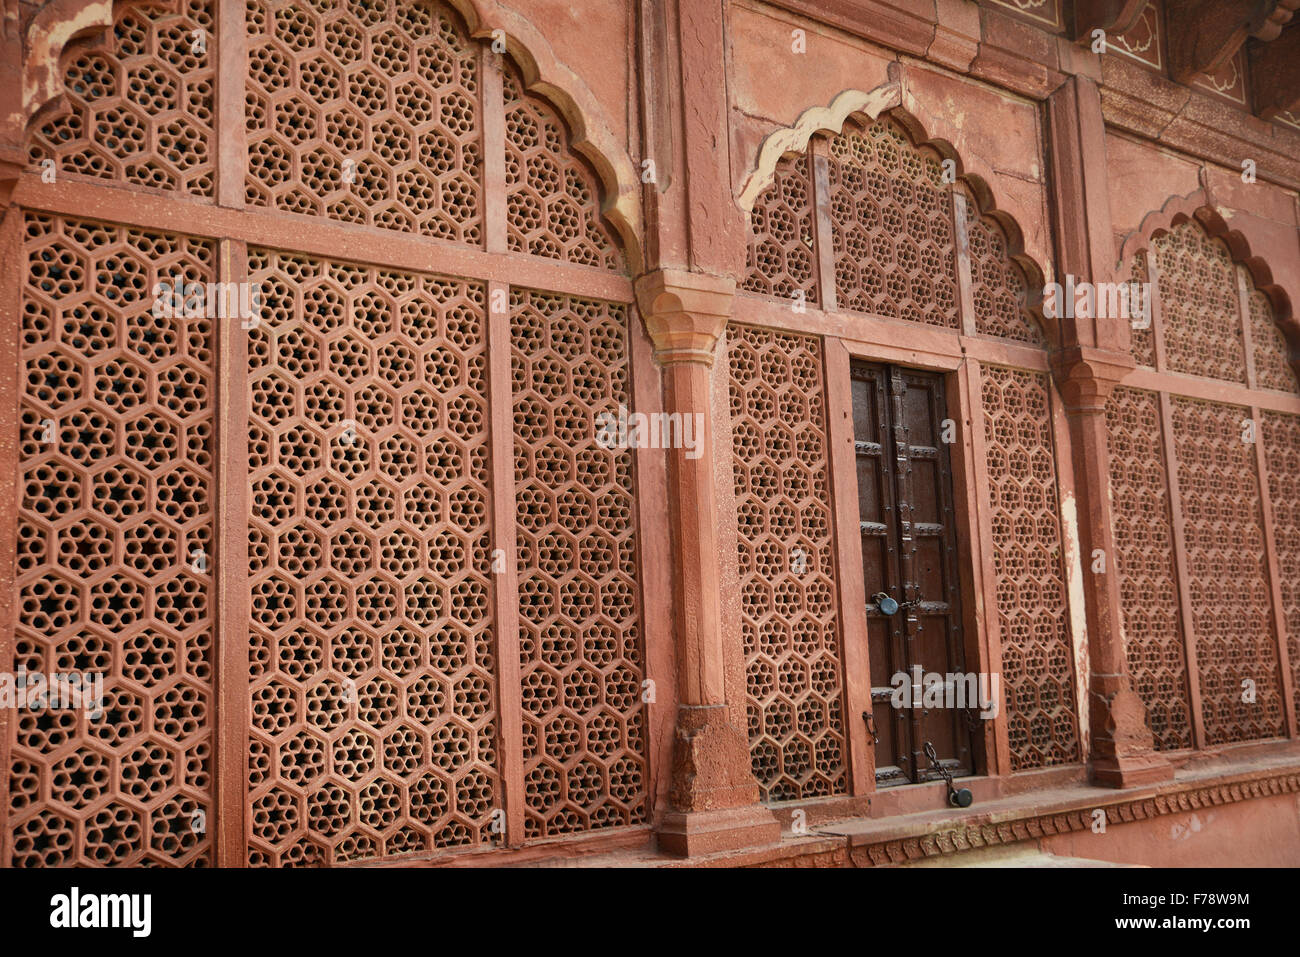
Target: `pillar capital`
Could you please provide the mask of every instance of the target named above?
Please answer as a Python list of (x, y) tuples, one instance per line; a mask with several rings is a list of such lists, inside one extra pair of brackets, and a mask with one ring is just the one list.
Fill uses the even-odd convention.
[(680, 362), (698, 362), (712, 366), (716, 345), (731, 315), (736, 284), (733, 278), (666, 268), (649, 272), (636, 280), (635, 287), (638, 305), (648, 333), (654, 345), (656, 360), (664, 365)]
[(1071, 414), (1099, 414), (1103, 412), (1111, 392), (1136, 365), (1131, 354), (1074, 344), (1051, 355), (1051, 366), (1067, 412)]

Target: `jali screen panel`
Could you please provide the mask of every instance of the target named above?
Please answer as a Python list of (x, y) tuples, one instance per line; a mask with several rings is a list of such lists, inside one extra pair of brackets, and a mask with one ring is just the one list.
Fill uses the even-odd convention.
[(1158, 750), (1192, 747), (1192, 738), (1184, 631), (1181, 617), (1166, 466), (1161, 439), (1163, 432), (1159, 395), (1153, 392), (1117, 387), (1109, 398), (1106, 410), (1109, 445), (1109, 477), (1117, 571), (1120, 577), (1121, 609), (1126, 655), (1130, 676), (1147, 709), (1147, 719)]
[(30, 214), (26, 218), (26, 282), (22, 291), (18, 601), (15, 668), (33, 675), (103, 675), (102, 709), (45, 707), (19, 709), (8, 790), (13, 864), (19, 866), (211, 863), (206, 818), (212, 803), (213, 630), (211, 621), (214, 330), (212, 321), (154, 314), (154, 284), (179, 276), (192, 283), (214, 279), (214, 245), (172, 235)]
[(781, 334), (732, 324), (728, 334), (734, 477), (738, 518), (740, 579), (748, 695), (747, 704), (752, 767), (767, 800), (787, 800), (844, 793), (846, 786), (840, 635), (836, 617), (821, 346), (815, 337)]
[(520, 655), (523, 692), (526, 832), (533, 837), (638, 823), (646, 819), (644, 775), (645, 713), (642, 700), (643, 660), (635, 583), (636, 543), (631, 451), (600, 447), (591, 427), (597, 415), (629, 406), (630, 382), (625, 348), (627, 316), (625, 308), (594, 300), (515, 290), (511, 302), (512, 377), (520, 616)]
[(1002, 670), (1009, 710), (1008, 726), (1012, 765), (1015, 770), (1069, 763), (1080, 757), (1072, 645), (1069, 631), (1055, 457), (1051, 428), (1050, 384), (1045, 374), (989, 366), (982, 369), (984, 420), (1002, 656)]
[[(1247, 409), (1174, 396), (1172, 426), (1182, 510), (1185, 518), (1189, 597), (1192, 610), (1206, 743), (1213, 744), (1278, 736), (1285, 734), (1278, 656), (1267, 568), (1255, 447), (1242, 439)], [(1251, 682), (1254, 694), (1247, 694), (1246, 681)]]
[[(212, 90), (234, 59), (222, 58), (210, 4), (189, 0), (179, 12), (127, 9), (101, 43), (68, 63), (66, 109), (44, 122), (30, 148), (32, 167), (155, 192), (133, 215), (148, 223), (170, 193), (215, 194), (214, 142), (248, 141), (248, 167), (237, 174), (251, 218), (286, 235), (321, 216), (366, 228), (330, 254), (264, 249), (257, 227), (203, 240), (36, 215), (29, 224), (30, 280), (24, 293), (24, 507), (20, 518), (18, 663), (32, 671), (74, 666), (108, 676), (105, 716), (39, 713), (21, 718), (9, 791), (12, 857), (17, 863), (211, 863), (216, 831), (212, 774), (247, 760), (249, 835), (217, 846), (221, 859), (274, 865), (335, 863), (646, 822), (646, 736), (631, 453), (595, 447), (593, 417), (630, 403), (626, 305), (509, 287), (503, 257), (554, 259), (556, 289), (619, 288), (585, 267), (620, 273), (625, 259), (601, 217), (599, 179), (574, 151), (561, 113), (526, 88), (515, 64), (472, 39), (449, 5), (402, 0), (309, 4), (264, 0), (231, 5), (229, 22), (244, 17), (248, 63), (238, 130), (219, 130)], [(178, 276), (199, 282), (251, 280), (262, 296), (261, 321), (247, 327), (247, 369), (238, 330), (218, 336), (214, 320), (158, 321), (151, 286)], [(493, 282), (516, 303), (497, 346), (514, 352), (521, 494), (490, 486), (490, 450), (508, 461), (513, 437), (490, 434), (487, 291)], [(249, 737), (213, 759), (215, 632), (239, 649), (247, 626)], [(247, 433), (249, 475), (220, 475), (247, 493), (248, 517), (215, 501), (214, 450), (246, 439), (215, 432), (215, 369), (248, 387), (227, 392), (234, 430)], [(521, 635), (502, 636), (492, 533), (507, 517), (518, 524)], [(221, 607), (248, 608), (247, 622), (210, 619), (228, 568), (209, 566), (213, 548), (248, 536), (248, 588)], [(474, 280), (415, 272), (402, 233), (429, 237), (432, 257), (455, 243)], [(522, 754), (503, 755), (500, 701), (527, 703)], [(500, 687), (500, 647), (523, 657), (526, 686)], [(528, 806), (521, 828), (495, 826), (512, 787)], [(222, 675), (223, 699), (244, 692), (240, 668)], [(493, 401), (514, 404), (505, 381)]]
[(249, 272), (264, 294), (263, 319), (250, 334), (250, 554), (252, 736), (250, 742), (251, 862), (284, 865), (387, 855), (486, 841), (496, 793), (493, 634), (490, 607), (484, 289), (463, 281), (340, 264), (298, 255), (253, 250)]

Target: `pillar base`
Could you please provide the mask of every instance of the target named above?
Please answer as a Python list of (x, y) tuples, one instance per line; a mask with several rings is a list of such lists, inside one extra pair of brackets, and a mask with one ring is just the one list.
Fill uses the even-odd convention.
[(1112, 757), (1094, 761), (1090, 767), (1090, 778), (1092, 783), (1097, 786), (1121, 789), (1150, 786), (1174, 780), (1175, 768), (1163, 756), (1155, 752), (1133, 757)]
[(671, 810), (666, 813), (657, 832), (658, 846), (661, 851), (681, 857), (690, 857), (713, 853), (774, 844), (779, 842), (781, 833), (779, 822), (770, 810), (758, 803), (744, 807), (690, 812)]
[(1154, 749), (1152, 735), (1146, 723), (1146, 712), (1139, 696), (1133, 691), (1127, 675), (1101, 675), (1094, 673), (1090, 678), (1092, 689), (1091, 701), (1092, 705), (1091, 717), (1095, 730), (1090, 765), (1090, 778), (1095, 785), (1120, 789), (1153, 785), (1173, 780), (1174, 768), (1166, 758)]
[(780, 840), (780, 824), (771, 811), (759, 804), (760, 790), (751, 768), (747, 737), (729, 722), (729, 709), (723, 705), (679, 706), (675, 731), (670, 806), (658, 830), (659, 847), (667, 853), (689, 856), (774, 843)]

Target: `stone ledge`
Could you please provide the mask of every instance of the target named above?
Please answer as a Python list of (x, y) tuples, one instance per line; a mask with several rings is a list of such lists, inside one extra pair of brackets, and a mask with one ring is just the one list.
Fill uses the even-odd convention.
[(1037, 839), (1091, 829), (1094, 809), (1104, 809), (1108, 825), (1147, 821), (1163, 816), (1300, 791), (1300, 751), (1289, 744), (1284, 752), (1234, 762), (1223, 760), (1210, 766), (1184, 767), (1171, 783), (1119, 790), (1074, 784), (1008, 795), (967, 811), (926, 811), (888, 818), (853, 818), (811, 826), (809, 835), (783, 834), (781, 842), (759, 847), (710, 854), (687, 860), (671, 858), (646, 847), (564, 860), (556, 858), (537, 863), (546, 866), (631, 867), (860, 867), (914, 865), (924, 861), (939, 867), (947, 857), (954, 866), (965, 852), (1014, 847)]

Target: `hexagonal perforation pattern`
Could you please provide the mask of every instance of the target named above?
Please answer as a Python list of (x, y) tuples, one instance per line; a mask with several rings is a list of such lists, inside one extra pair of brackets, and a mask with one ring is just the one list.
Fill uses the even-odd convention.
[(9, 790), (12, 863), (17, 866), (209, 863), (210, 843), (206, 821), (211, 802), (212, 625), (209, 604), (212, 543), (213, 325), (209, 320), (155, 317), (153, 313), (153, 284), (180, 274), (193, 283), (213, 280), (213, 246), (180, 236), (31, 214), (26, 217), (26, 279), (22, 294), (18, 603), (15, 668), (43, 674), (98, 673), (104, 676), (103, 713), (94, 718), (84, 710), (18, 710)]
[(1151, 243), (1151, 252), (1159, 273), (1159, 293), (1163, 319), (1162, 331), (1167, 368), (1171, 371), (1247, 384), (1245, 353), (1235, 272), (1228, 248), (1222, 240), (1211, 238), (1195, 220), (1189, 220), (1156, 237)]
[(1300, 416), (1265, 411), (1261, 428), (1261, 434), (1265, 452), (1270, 500), (1273, 516), (1273, 531), (1277, 554), (1280, 587), (1293, 685), (1296, 690), (1296, 704), (1300, 707)]
[(1117, 572), (1120, 578), (1122, 620), (1127, 661), (1134, 689), (1142, 697), (1157, 750), (1173, 750), (1192, 747), (1185, 636), (1181, 617), (1165, 459), (1161, 440), (1163, 431), (1159, 398), (1156, 393), (1119, 387), (1111, 394), (1106, 408), (1109, 451), (1109, 478)]
[[(1140, 324), (1132, 328), (1131, 350), (1136, 363), (1141, 366), (1152, 368), (1156, 366), (1154, 320), (1144, 326)], [(1130, 282), (1149, 283), (1150, 271), (1148, 265), (1148, 252), (1142, 251), (1135, 255), (1131, 269)]]
[(810, 155), (815, 147), (825, 149), (831, 253), (837, 310), (914, 321), (950, 329), (960, 328), (958, 259), (954, 232), (953, 187), (964, 193), (975, 329), (981, 334), (1044, 346), (1041, 329), (1027, 307), (1027, 281), (1023, 267), (1012, 257), (1006, 233), (995, 219), (980, 211), (979, 203), (965, 185), (945, 186), (940, 155), (933, 148), (915, 145), (903, 126), (889, 116), (865, 124), (849, 121), (841, 133), (813, 140), (805, 153), (783, 157), (776, 166), (772, 185), (757, 197), (750, 217), (745, 290), (788, 300), (802, 294), (804, 303), (818, 303), (818, 278)]
[(618, 248), (600, 221), (598, 195), (593, 176), (582, 160), (570, 150), (567, 128), (556, 112), (541, 100), (524, 91), (516, 69), (508, 67), (503, 74), (505, 121), (505, 146), (507, 238), (511, 250), (579, 264), (611, 269), (621, 269), (622, 263)]
[(1276, 324), (1272, 307), (1266, 296), (1248, 284), (1249, 294), (1248, 304), (1255, 364), (1256, 384), (1260, 388), (1293, 394), (1300, 393), (1300, 383), (1290, 362), (1290, 350), (1283, 334)]
[[(1246, 408), (1176, 397), (1171, 398), (1180, 498), (1184, 516), (1188, 589), (1193, 619), (1206, 745), (1285, 735), (1279, 665), (1266, 560), (1255, 446), (1242, 440), (1244, 420), (1250, 416)], [(1244, 679), (1253, 680), (1257, 699), (1253, 703), (1242, 700)]]
[(480, 92), (476, 50), (447, 10), (422, 3), (302, 4), (275, 0), (248, 0), (249, 76), (246, 98), (249, 159), (247, 202), (477, 245), (482, 239)]
[(1072, 644), (1069, 630), (1048, 380), (1044, 374), (987, 366), (982, 369), (982, 393), (1003, 677), (1008, 710), (1008, 731), (1013, 771), (1071, 763), (1080, 757)]
[(752, 767), (766, 800), (781, 801), (844, 793), (847, 785), (842, 707), (842, 672), (835, 598), (821, 350), (815, 337), (782, 334), (734, 324), (729, 326), (728, 346), (742, 618), (747, 675), (747, 705)]
[[(34, 133), (28, 156), (35, 165), (52, 159), (57, 170), (204, 196), (214, 196), (214, 164), (211, 151), (215, 50), (211, 4), (202, 0), (188, 0), (177, 15), (149, 7), (128, 10), (118, 18), (107, 44), (84, 52), (69, 64), (65, 84), (69, 110), (50, 119)], [(196, 51), (194, 31), (202, 31), (203, 51)]]
[(264, 291), (263, 323), (250, 333), (250, 567), (251, 613), (250, 862), (258, 864), (328, 863), (485, 842), (497, 797), (494, 632), (491, 607), (484, 288), (465, 281), (336, 263), (304, 256), (252, 250), (249, 275)]
[(526, 818), (526, 834), (533, 838), (646, 821), (644, 671), (637, 598), (632, 451), (602, 448), (595, 440), (595, 416), (630, 405), (626, 351), (627, 317), (624, 307), (600, 301), (512, 289), (511, 328)]
[(1040, 328), (1026, 307), (1027, 285), (1022, 267), (1011, 258), (1005, 232), (997, 222), (987, 215), (979, 215), (977, 201), (972, 197), (967, 197), (967, 231), (976, 329), (979, 333), (1041, 346), (1045, 344)]
[(939, 156), (931, 150), (915, 147), (898, 123), (884, 118), (865, 127), (853, 126), (830, 140), (830, 192), (837, 301), (842, 310), (906, 319), (949, 328), (958, 327), (956, 270), (950, 192), (942, 184)]
[(812, 199), (807, 155), (782, 158), (775, 171), (773, 183), (755, 202), (750, 218), (750, 233), (747, 251), (747, 274), (742, 288), (766, 295), (791, 300), (801, 291), (806, 303), (818, 303), (814, 251)]

